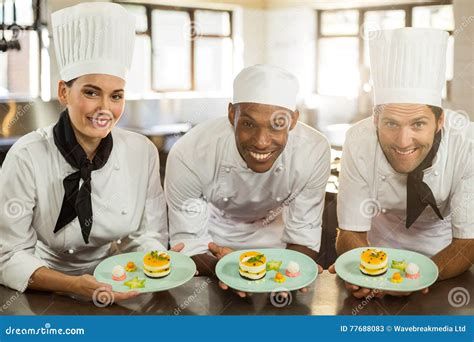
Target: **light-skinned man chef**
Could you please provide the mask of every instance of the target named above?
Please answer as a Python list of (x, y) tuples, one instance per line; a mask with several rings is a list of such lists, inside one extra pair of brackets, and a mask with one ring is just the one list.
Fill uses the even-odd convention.
[[(185, 243), (184, 253), (192, 256), (196, 264), (200, 275), (213, 275), (217, 260), (234, 249), (273, 247), (293, 249), (316, 259), (320, 244), (322, 216), (324, 204), (325, 188), (330, 173), (330, 148), (326, 139), (315, 130), (299, 122), (296, 101), (298, 82), (293, 75), (277, 67), (266, 65), (256, 65), (242, 70), (234, 80), (233, 102), (228, 105), (228, 117), (215, 119), (201, 124), (194, 128), (174, 145), (168, 158), (165, 181), (165, 195), (168, 204), (170, 240), (172, 244)], [(226, 284), (221, 284), (222, 289), (227, 289)]]
[[(434, 29), (404, 28), (393, 30), (376, 31), (369, 45), (370, 49), (371, 74), (374, 84), (375, 105), (373, 118), (364, 119), (351, 128), (347, 134), (343, 151), (338, 200), (338, 219), (340, 228), (336, 244), (337, 253), (341, 254), (354, 248), (366, 246), (394, 247), (418, 252), (432, 258), (439, 269), (439, 280), (455, 277), (471, 267), (474, 259), (474, 176), (473, 153), (474, 126), (464, 113), (441, 109), (442, 90), (445, 80), (447, 32)], [(370, 295), (371, 290), (346, 283), (346, 288), (357, 298)], [(410, 295), (405, 292), (391, 292), (392, 295)], [(375, 296), (382, 296), (386, 293), (379, 291)], [(334, 266), (329, 270), (335, 272)]]

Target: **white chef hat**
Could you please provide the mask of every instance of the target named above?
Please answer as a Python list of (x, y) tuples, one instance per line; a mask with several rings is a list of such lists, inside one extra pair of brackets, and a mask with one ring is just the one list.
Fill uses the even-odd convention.
[(67, 81), (86, 74), (106, 74), (116, 76), (125, 79), (127, 71), (130, 69), (134, 47), (135, 31), (135, 17), (121, 6), (113, 3), (99, 2), (83, 3), (57, 11), (52, 14), (52, 22), (53, 34), (56, 56), (62, 80)]
[(247, 102), (273, 105), (283, 107), (292, 110), (296, 110), (296, 96), (299, 88), (297, 78), (287, 71), (281, 68), (269, 65), (255, 65), (243, 69), (236, 77), (233, 84), (233, 103), (242, 103)]
[(446, 56), (448, 33), (440, 29), (417, 28), (410, 27), (391, 30), (384, 30), (373, 32), (372, 38), (369, 42), (371, 74), (374, 85), (374, 104), (401, 103), (426, 104), (441, 107), (442, 91), (445, 82)]

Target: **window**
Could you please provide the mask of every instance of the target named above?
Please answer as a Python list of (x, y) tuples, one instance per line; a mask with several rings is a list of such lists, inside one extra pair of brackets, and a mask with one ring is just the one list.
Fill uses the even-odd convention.
[(413, 8), (413, 27), (422, 27), (443, 29), (449, 32), (450, 36), (448, 40), (447, 53), (447, 59), (446, 76), (447, 82), (443, 90), (443, 99), (449, 98), (449, 91), (451, 82), (453, 78), (454, 58), (454, 38), (453, 34), (454, 26), (454, 17), (452, 5), (436, 5), (434, 6), (418, 6)]
[[(223, 91), (231, 89), (232, 84), (233, 54), (232, 31), (232, 11), (210, 10), (153, 5), (121, 4), (136, 17), (136, 37), (133, 60), (127, 83), (128, 94), (141, 94), (153, 91)], [(47, 29), (36, 16), (41, 12), (40, 7), (44, 2), (37, 0), (3, 0), (0, 4), (0, 21), (5, 15), (5, 22), (0, 28), (4, 33), (5, 39), (10, 40), (13, 34), (10, 28), (14, 23), (14, 2), (16, 6), (16, 24), (20, 27), (18, 39), (22, 50), (10, 50), (0, 53), (0, 98), (33, 98), (40, 95), (46, 102), (51, 98), (49, 45), (50, 35)], [(2, 11), (4, 1), (6, 11)], [(0, 40), (4, 37), (0, 31)]]
[(126, 8), (137, 16), (137, 37), (132, 68), (127, 86), (130, 93), (142, 93), (152, 91), (221, 91), (231, 89), (232, 83), (233, 53), (231, 11), (169, 7), (156, 5), (141, 5), (123, 4)]
[(371, 32), (382, 29), (392, 29), (408, 26), (437, 28), (447, 30), (451, 35), (448, 41), (447, 64), (446, 76), (447, 83), (443, 91), (443, 99), (449, 98), (450, 81), (453, 77), (454, 38), (452, 34), (454, 29), (453, 6), (445, 2), (441, 4), (419, 5), (408, 5), (323, 11), (318, 12), (317, 59), (317, 93), (324, 95), (355, 97), (361, 92), (371, 92), (371, 87), (369, 80), (369, 52), (368, 48)]
[[(41, 47), (38, 32), (34, 30), (35, 22), (35, 17), (33, 9), (34, 4), (31, 0), (15, 1), (16, 11), (13, 5), (15, 3), (11, 0), (4, 0), (4, 6), (0, 5), (0, 21), (5, 20), (1, 25), (0, 40), (12, 41), (16, 38), (20, 45), (20, 50), (16, 49), (10, 49), (5, 52), (0, 52), (0, 98), (7, 98), (16, 97), (27, 98), (38, 97), (40, 90), (40, 66), (41, 60), (40, 55)], [(13, 37), (15, 30), (17, 33), (17, 38)]]
[(369, 67), (369, 44), (371, 32), (381, 29), (393, 29), (405, 27), (405, 15), (406, 15), (404, 10), (386, 10), (384, 11), (368, 11), (364, 13), (364, 23), (363, 32), (360, 33), (363, 35), (364, 51), (364, 63), (366, 67)]

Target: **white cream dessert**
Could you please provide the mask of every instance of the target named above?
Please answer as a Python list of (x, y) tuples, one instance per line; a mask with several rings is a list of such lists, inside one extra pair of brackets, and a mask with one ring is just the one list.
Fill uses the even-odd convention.
[(417, 264), (413, 263), (408, 263), (407, 267), (405, 269), (405, 274), (406, 278), (411, 279), (418, 279), (420, 276), (419, 267)]
[(256, 280), (260, 279), (264, 277), (266, 273), (266, 258), (262, 253), (253, 251), (249, 251), (241, 254), (239, 264), (239, 274), (243, 277), (250, 280)]
[(112, 279), (116, 281), (121, 281), (126, 279), (126, 273), (124, 267), (120, 265), (116, 265), (112, 270)]
[(298, 263), (294, 261), (290, 261), (288, 264), (286, 271), (286, 275), (292, 278), (298, 277), (300, 274), (300, 267)]

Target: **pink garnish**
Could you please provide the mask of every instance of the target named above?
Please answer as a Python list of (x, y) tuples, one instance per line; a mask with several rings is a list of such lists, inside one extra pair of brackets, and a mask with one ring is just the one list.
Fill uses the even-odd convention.
[(300, 272), (292, 273), (287, 270), (286, 270), (285, 274), (289, 277), (294, 278), (299, 276), (300, 274)]
[(126, 279), (126, 274), (121, 275), (123, 276), (118, 277), (112, 276), (112, 279), (116, 281), (122, 281)]
[(407, 273), (405, 274), (406, 278), (411, 279), (418, 279), (420, 277), (420, 273), (419, 272), (415, 274), (407, 274)]

